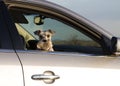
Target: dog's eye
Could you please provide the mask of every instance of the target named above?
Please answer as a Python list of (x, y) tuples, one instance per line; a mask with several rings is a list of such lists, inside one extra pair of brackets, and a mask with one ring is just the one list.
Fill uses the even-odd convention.
[(50, 37), (50, 35), (47, 35), (47, 37)]

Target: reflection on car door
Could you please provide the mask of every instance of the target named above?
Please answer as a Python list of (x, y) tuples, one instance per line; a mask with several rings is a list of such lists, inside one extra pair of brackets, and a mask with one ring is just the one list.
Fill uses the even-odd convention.
[(0, 86), (23, 86), (24, 85), (23, 82), (23, 78), (22, 69), (20, 63), (16, 54), (13, 50), (0, 50)]
[[(118, 77), (120, 77), (120, 73), (119, 75), (120, 69), (119, 71), (120, 65), (120, 59), (118, 58), (102, 56), (96, 56), (79, 54), (65, 53), (67, 54), (55, 53), (39, 52), (39, 51), (37, 52), (18, 52), (19, 57), (20, 55), (21, 62), (22, 60), (25, 76), (25, 82), (26, 86), (47, 86), (48, 84), (51, 86), (75, 86), (73, 85), (82, 86), (118, 86), (120, 85)], [(54, 82), (50, 83), (49, 80), (50, 82), (49, 77), (50, 79), (54, 79)], [(44, 73), (48, 71), (50, 71), (50, 73)], [(51, 75), (51, 72), (55, 73), (53, 74), (55, 75)], [(55, 78), (51, 78), (50, 78), (51, 76)], [(56, 78), (54, 77), (58, 77)]]

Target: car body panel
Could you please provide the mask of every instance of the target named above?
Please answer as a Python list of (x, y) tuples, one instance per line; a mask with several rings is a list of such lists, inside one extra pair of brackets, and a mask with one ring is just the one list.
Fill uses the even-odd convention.
[(55, 80), (55, 82), (51, 84), (49, 84), (51, 86), (55, 86), (68, 85), (72, 86), (76, 85), (87, 86), (93, 85), (91, 86), (107, 86), (118, 86), (120, 85), (119, 81), (120, 73), (119, 75), (120, 69), (120, 59), (119, 57), (101, 56), (90, 55), (73, 53), (61, 53), (57, 52), (52, 53), (42, 52), (36, 51), (38, 52), (26, 52), (18, 51), (18, 55), (20, 56), (21, 61), (22, 61), (25, 74), (25, 78), (26, 86), (34, 86), (34, 85), (38, 86), (40, 85), (47, 86), (48, 84), (44, 83), (44, 81), (42, 80), (33, 80), (31, 77), (34, 75), (38, 74), (42, 74), (46, 71), (51, 71), (55, 73), (56, 76), (57, 74), (60, 78)]
[(23, 82), (23, 75), (21, 65), (16, 54), (13, 50), (0, 50), (0, 86), (23, 86), (24, 85)]

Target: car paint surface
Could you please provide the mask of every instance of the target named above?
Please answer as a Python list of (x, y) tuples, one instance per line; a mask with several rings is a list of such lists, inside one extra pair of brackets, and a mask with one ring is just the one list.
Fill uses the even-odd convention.
[(23, 79), (23, 75), (21, 65), (18, 58), (16, 54), (13, 50), (0, 50), (0, 86), (23, 86), (23, 81), (24, 83)]
[(119, 86), (119, 81), (118, 77), (120, 77), (119, 73), (120, 71), (120, 58), (118, 57), (99, 56), (90, 55), (78, 54), (70, 54), (64, 53), (66, 54), (60, 53), (52, 53), (40, 52), (42, 53), (36, 52), (26, 52), (18, 51), (18, 55), (19, 55), (22, 62), (24, 66), (23, 66), (25, 74), (25, 78), (26, 86), (32, 86), (36, 85), (36, 86), (40, 85), (47, 86), (47, 84), (45, 84), (43, 80), (33, 80), (32, 81), (31, 76), (37, 74), (42, 74), (46, 71), (52, 71), (61, 78), (58, 79), (57, 78), (53, 84), (48, 84), (51, 86), (55, 86), (68, 85), (72, 86), (76, 84), (76, 85), (89, 86), (89, 85), (96, 86), (96, 85), (101, 86), (101, 85), (106, 86)]

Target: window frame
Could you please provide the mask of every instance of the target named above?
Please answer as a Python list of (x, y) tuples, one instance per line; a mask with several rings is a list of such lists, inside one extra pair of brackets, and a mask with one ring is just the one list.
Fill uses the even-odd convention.
[[(84, 29), (80, 29), (83, 33), (87, 35), (101, 45), (104, 52), (104, 53), (109, 54), (111, 54), (111, 38), (112, 36), (106, 32), (105, 33), (103, 29), (103, 31), (98, 29), (102, 29), (98, 27), (86, 20), (83, 20), (81, 16), (81, 21), (76, 18), (78, 17), (79, 19), (80, 15), (79, 17), (75, 14), (74, 16), (73, 13), (71, 14), (65, 12), (65, 9), (64, 12), (61, 13), (61, 10), (60, 10), (56, 8), (52, 9), (53, 8), (52, 5), (49, 9), (47, 7), (46, 9), (46, 7), (47, 4), (43, 6), (42, 4), (42, 6), (34, 4), (29, 3), (28, 6), (24, 6), (27, 4), (25, 3), (21, 5), (17, 3), (14, 4), (16, 4), (15, 6), (13, 5), (9, 6), (9, 9), (17, 9), (21, 8), (20, 9), (22, 8), (26, 10), (26, 9), (28, 10), (32, 10), (37, 12), (37, 11), (42, 13), (44, 14), (48, 14), (48, 13), (50, 14), (45, 16), (53, 17), (53, 15), (55, 19), (55, 17), (59, 18), (55, 20), (58, 20), (67, 24), (71, 26), (73, 26), (79, 30), (79, 28), (83, 27), (82, 28)], [(47, 6), (48, 7), (50, 5)], [(70, 23), (67, 23), (68, 22)]]
[[(55, 51), (64, 52), (74, 52), (87, 53), (94, 54), (92, 53), (97, 54), (102, 54), (102, 49), (99, 45), (99, 48), (97, 43), (97, 46), (95, 42), (95, 46), (93, 45), (87, 44), (86, 45), (87, 41), (89, 42), (89, 41), (93, 43), (96, 41), (91, 40), (85, 40), (83, 37), (83, 41), (80, 43), (84, 44), (83, 45), (80, 45), (77, 41), (77, 44), (70, 43), (71, 40), (73, 40), (73, 39), (69, 39), (71, 36), (72, 35), (68, 33), (69, 38), (68, 36), (65, 42), (65, 40), (58, 41), (60, 40), (56, 41), (58, 40), (52, 40), (54, 46), (53, 46)], [(26, 39), (26, 36), (28, 33), (29, 36), (29, 33), (32, 34), (34, 34), (33, 32), (36, 30), (34, 28), (29, 27), (26, 29), (24, 27), (24, 25), (19, 24), (16, 24), (16, 27), (18, 27), (18, 30), (20, 33), (21, 34), (20, 28), (21, 29), (25, 30), (23, 32), (24, 33), (26, 33), (26, 34), (23, 34), (24, 39)], [(29, 50), (34, 50), (38, 49), (36, 48), (31, 47), (34, 46), (36, 43), (38, 39), (33, 37), (35, 39), (30, 39), (31, 36), (34, 36), (32, 35), (30, 36), (28, 41), (26, 40), (25, 41), (29, 47), (26, 48)], [(69, 27), (65, 30), (75, 31), (75, 32), (81, 33), (77, 35), (80, 35), (82, 33), (78, 31), (74, 28), (67, 25)], [(51, 30), (55, 31), (55, 35), (53, 36), (58, 36), (56, 35), (60, 32), (55, 30), (56, 29), (51, 28)], [(31, 15), (31, 17), (30, 17), (30, 15), (28, 15), (29, 17), (28, 19), (27, 17), (28, 21), (29, 22), (29, 19), (31, 20), (30, 18), (32, 18), (35, 18), (33, 17), (32, 16), (35, 16), (31, 14)], [(53, 19), (50, 18), (51, 22), (53, 20), (53, 21), (55, 20), (57, 23), (57, 21), (58, 20)], [(64, 37), (59, 37), (56, 39), (61, 39)], [(58, 25), (60, 23), (61, 25), (61, 23), (62, 22), (58, 21)], [(34, 22), (33, 21), (31, 22), (30, 21), (30, 25), (32, 22), (34, 25)], [(64, 30), (63, 28), (61, 32), (64, 32), (65, 27)], [(79, 42), (80, 41), (81, 37), (80, 39), (78, 37)], [(62, 28), (58, 27), (57, 30), (58, 28), (60, 29)], [(66, 24), (62, 24), (64, 25), (66, 26)], [(29, 32), (29, 28), (30, 28), (30, 31), (30, 32)], [(46, 19), (44, 22), (44, 24), (46, 20), (47, 21)], [(82, 43), (82, 42), (84, 42), (85, 44)], [(26, 24), (25, 26), (27, 26), (27, 24)], [(75, 35), (75, 34), (76, 33), (72, 34)], [(48, 16), (47, 18), (49, 19)], [(29, 25), (29, 23), (28, 22), (28, 25)], [(48, 27), (47, 29), (49, 29)], [(31, 32), (31, 30), (33, 31)], [(46, 28), (45, 29), (46, 31)], [(32, 29), (33, 29), (35, 30), (33, 30)], [(58, 43), (59, 42), (61, 43)]]

